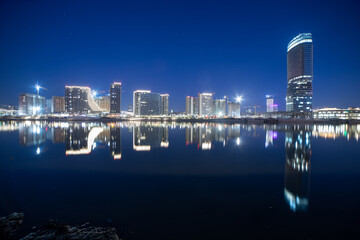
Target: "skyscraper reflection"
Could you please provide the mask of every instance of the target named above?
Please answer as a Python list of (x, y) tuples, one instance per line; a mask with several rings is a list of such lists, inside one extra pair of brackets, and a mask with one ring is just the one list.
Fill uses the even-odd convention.
[(169, 145), (168, 134), (168, 127), (167, 125), (163, 126), (155, 126), (148, 124), (150, 125), (134, 125), (133, 128), (133, 149), (137, 151), (150, 151), (152, 147), (153, 148), (164, 147), (168, 147)]
[(111, 153), (114, 158), (114, 160), (117, 160), (121, 159), (121, 130), (120, 126), (115, 126), (115, 124), (111, 126), (110, 131), (110, 149)]
[(304, 128), (295, 128), (291, 131), (287, 131), (285, 134), (285, 147), (286, 155), (285, 170), (285, 174), (284, 193), (285, 199), (290, 207), (294, 212), (299, 210), (306, 211), (308, 207), (309, 201), (310, 179), (310, 170), (311, 148), (311, 131)]

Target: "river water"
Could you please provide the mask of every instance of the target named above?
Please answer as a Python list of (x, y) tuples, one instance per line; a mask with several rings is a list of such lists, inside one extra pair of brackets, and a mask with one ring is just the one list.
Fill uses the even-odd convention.
[(185, 123), (160, 123), (116, 122), (112, 123), (90, 122), (51, 122), (9, 121), (0, 123), (0, 217), (16, 211), (25, 213), (25, 219), (20, 231), (29, 232), (33, 226), (46, 224), (51, 218), (70, 225), (78, 225), (88, 222), (92, 225), (115, 227), (119, 236), (128, 239), (243, 239), (256, 238), (315, 239), (332, 237), (358, 239), (360, 235), (360, 146), (359, 141), (360, 125), (261, 125)]

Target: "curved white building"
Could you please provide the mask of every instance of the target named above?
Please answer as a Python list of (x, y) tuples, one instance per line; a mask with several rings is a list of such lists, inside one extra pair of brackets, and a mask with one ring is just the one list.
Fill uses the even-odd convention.
[(96, 102), (95, 101), (91, 93), (91, 89), (90, 87), (80, 86), (65, 86), (65, 108), (66, 112), (71, 113), (76, 113), (80, 114), (84, 113), (101, 112), (105, 111), (105, 109), (100, 108)]

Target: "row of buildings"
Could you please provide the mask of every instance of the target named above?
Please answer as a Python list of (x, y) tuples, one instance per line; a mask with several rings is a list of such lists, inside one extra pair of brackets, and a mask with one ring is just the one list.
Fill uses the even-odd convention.
[[(266, 112), (263, 117), (288, 117), (356, 119), (360, 119), (360, 108), (354, 108), (342, 109), (326, 108), (313, 110), (312, 98), (313, 96), (313, 41), (311, 33), (301, 33), (290, 41), (287, 47), (287, 81), (286, 104), (286, 112), (278, 112), (278, 106), (274, 101), (274, 95), (266, 95)], [(60, 113), (79, 114), (100, 113), (121, 114), (121, 82), (114, 82), (110, 87), (110, 94), (103, 96), (95, 96), (89, 87), (79, 86), (65, 86), (65, 97), (55, 96), (48, 100), (38, 94), (21, 94), (19, 98), (19, 115), (34, 115), (46, 113)], [(241, 101), (231, 101), (226, 97), (219, 99), (213, 99), (213, 93), (199, 93), (197, 97), (186, 96), (186, 114), (190, 116), (211, 117), (239, 117), (241, 113)], [(164, 94), (154, 93), (148, 90), (138, 90), (133, 92), (133, 105), (131, 111), (135, 116), (160, 115), (169, 115), (169, 94)], [(256, 115), (256, 106), (254, 106), (254, 112)]]
[[(24, 93), (19, 96), (19, 115), (34, 115), (50, 113), (86, 114), (97, 113), (121, 114), (121, 82), (114, 82), (110, 87), (110, 94), (103, 96), (96, 96), (89, 86), (65, 86), (65, 97), (58, 96), (54, 96), (50, 99), (46, 99), (45, 97), (38, 94), (32, 94)], [(156, 115), (169, 115), (169, 94), (164, 94), (154, 93), (148, 90), (138, 90), (133, 92), (133, 113), (135, 116)]]
[(240, 101), (236, 102), (229, 101), (228, 97), (224, 95), (224, 98), (220, 99), (213, 99), (213, 93), (199, 93), (197, 97), (186, 96), (186, 115), (193, 116), (197, 116), (208, 117), (213, 116), (218, 117), (222, 117), (226, 116), (231, 117), (239, 117), (241, 113)]

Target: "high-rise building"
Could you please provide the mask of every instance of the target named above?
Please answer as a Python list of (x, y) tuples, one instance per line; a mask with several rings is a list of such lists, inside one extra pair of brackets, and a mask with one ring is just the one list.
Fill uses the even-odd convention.
[(94, 112), (103, 112), (104, 110), (99, 107), (96, 103), (91, 93), (91, 89), (89, 87), (79, 86), (66, 86), (65, 89), (65, 108), (66, 112), (70, 113), (83, 114)]
[(121, 82), (113, 82), (115, 83), (111, 84), (110, 93), (110, 113), (121, 113)]
[(99, 96), (95, 98), (95, 101), (97, 105), (101, 108), (103, 112), (109, 113), (110, 111), (110, 104), (111, 106), (110, 102), (111, 100), (110, 98), (112, 97), (108, 96)]
[(272, 95), (266, 95), (266, 110), (267, 108), (266, 112), (274, 112), (274, 96)]
[(241, 113), (241, 107), (239, 102), (228, 102), (228, 116), (231, 117), (240, 117)]
[(303, 113), (309, 116), (312, 112), (312, 103), (313, 89), (312, 85), (313, 77), (313, 44), (312, 37), (311, 33), (302, 33), (297, 36), (289, 42), (287, 49), (287, 86), (286, 107), (286, 111), (297, 113)]
[(50, 112), (51, 114), (51, 110), (52, 100), (51, 99), (46, 99), (45, 104), (45, 113), (49, 114)]
[(168, 115), (169, 113), (169, 94), (160, 94), (161, 98), (161, 106), (162, 110), (161, 114), (164, 115)]
[(226, 100), (225, 98), (223, 99), (215, 99), (213, 102), (213, 115), (218, 117), (222, 117), (226, 115)]
[(198, 115), (198, 99), (197, 97), (193, 97), (187, 96), (186, 99), (186, 114), (189, 115)]
[(199, 102), (199, 115), (202, 116), (210, 116), (212, 115), (212, 111), (213, 95), (212, 93), (199, 93), (199, 98), (198, 96)]
[(54, 113), (64, 113), (65, 111), (65, 98), (63, 97), (58, 96), (54, 96), (52, 97), (51, 108), (51, 112)]
[(151, 91), (145, 90), (136, 90), (138, 91), (134, 91), (133, 96), (134, 116), (155, 115), (161, 115), (162, 113), (162, 106), (161, 95), (157, 93), (152, 93)]
[(19, 96), (19, 114), (22, 115), (34, 115), (41, 114), (45, 113), (46, 105), (46, 101), (45, 97), (39, 95), (33, 94), (24, 93)]

